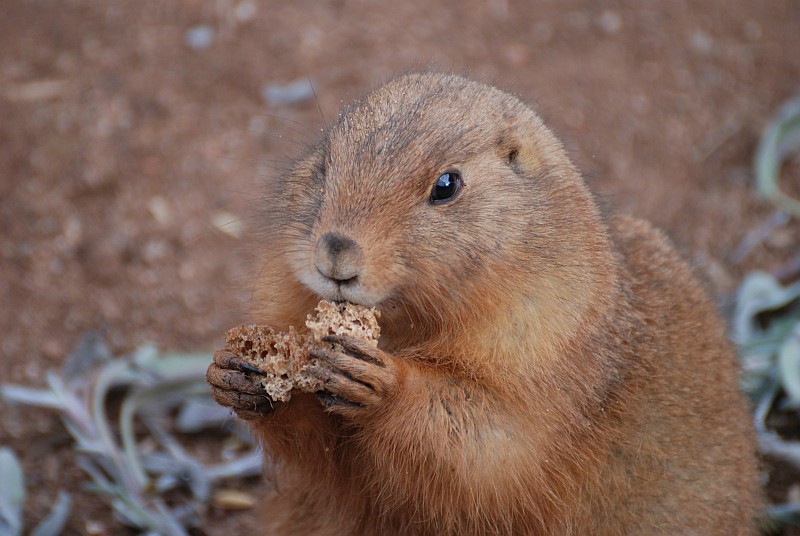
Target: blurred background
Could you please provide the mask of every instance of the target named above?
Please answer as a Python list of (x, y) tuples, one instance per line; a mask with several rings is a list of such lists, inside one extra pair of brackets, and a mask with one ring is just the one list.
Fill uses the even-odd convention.
[[(262, 183), (283, 170), (337, 117), (338, 109), (396, 74), (430, 68), (461, 73), (499, 86), (534, 104), (562, 140), (605, 205), (648, 218), (665, 230), (714, 288), (722, 303), (756, 267), (790, 277), (800, 244), (800, 227), (754, 193), (753, 158), (761, 133), (778, 108), (800, 90), (800, 1), (543, 1), (485, 0), (384, 2), (361, 0), (300, 1), (210, 0), (159, 1), (3, 0), (0, 4), (0, 373), (1, 381), (42, 387), (46, 370), (59, 367), (87, 330), (102, 328), (113, 352), (126, 352), (149, 340), (162, 348), (209, 351), (222, 345), (224, 330), (247, 319), (252, 252), (260, 246), (255, 211), (270, 201), (261, 199)], [(57, 488), (73, 491), (73, 508), (66, 534), (113, 534), (119, 530), (105, 506), (77, 485), (82, 478), (56, 414), (0, 404), (0, 444), (11, 446), (23, 462), (29, 494), (24, 513), (29, 526), (47, 511)], [(210, 510), (204, 530), (209, 534), (256, 528), (251, 515)], [(786, 188), (800, 192), (800, 159), (795, 157), (784, 166)], [(246, 484), (256, 495), (261, 492), (257, 479)], [(787, 484), (772, 493), (786, 494)]]

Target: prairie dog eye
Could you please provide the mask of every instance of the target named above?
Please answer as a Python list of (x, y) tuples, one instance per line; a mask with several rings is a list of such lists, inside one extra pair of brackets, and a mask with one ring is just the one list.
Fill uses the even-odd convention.
[(433, 186), (430, 197), (431, 204), (441, 204), (453, 200), (459, 193), (463, 185), (463, 180), (459, 172), (455, 171), (447, 171), (439, 176)]

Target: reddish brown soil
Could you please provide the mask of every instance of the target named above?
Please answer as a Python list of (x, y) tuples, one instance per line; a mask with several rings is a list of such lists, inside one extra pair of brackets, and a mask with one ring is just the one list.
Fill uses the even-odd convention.
[[(259, 2), (251, 19), (237, 18), (249, 2), (185, 0), (181, 2), (7, 0), (0, 16), (0, 290), (1, 380), (41, 386), (45, 370), (58, 366), (86, 329), (104, 328), (116, 352), (150, 340), (167, 349), (212, 349), (220, 345), (225, 329), (243, 320), (249, 297), (249, 241), (262, 180), (283, 167), (323, 126), (316, 101), (269, 107), (260, 96), (260, 87), (311, 77), (326, 120), (335, 118), (338, 107), (396, 73), (432, 67), (459, 72), (497, 84), (535, 103), (563, 139), (594, 187), (611, 206), (647, 217), (665, 229), (723, 291), (730, 291), (745, 272), (757, 267), (776, 269), (798, 250), (798, 225), (777, 228), (740, 263), (733, 253), (748, 232), (762, 224), (774, 211), (755, 197), (750, 163), (760, 132), (776, 108), (800, 89), (800, 4), (791, 1), (607, 2), (549, 0), (535, 3), (512, 0), (380, 3), (363, 0)], [(98, 499), (78, 489), (79, 474), (57, 419), (50, 414), (0, 405), (0, 444), (10, 444), (23, 459), (32, 496), (25, 511), (29, 525), (43, 514), (60, 486), (77, 492), (69, 533), (87, 533), (87, 519), (101, 522), (108, 534), (118, 531)], [(251, 515), (212, 513), (207, 533), (235, 533), (256, 527)], [(213, 217), (222, 210), (243, 219), (245, 237), (238, 240), (216, 229)], [(203, 23), (217, 32), (209, 48), (195, 51), (186, 45), (185, 32)], [(791, 180), (798, 180), (800, 168), (793, 164)]]

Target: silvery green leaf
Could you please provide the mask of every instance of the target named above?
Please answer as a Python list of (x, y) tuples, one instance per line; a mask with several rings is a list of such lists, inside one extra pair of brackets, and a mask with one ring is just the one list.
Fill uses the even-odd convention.
[(314, 97), (314, 89), (310, 78), (302, 78), (291, 82), (283, 84), (268, 84), (262, 87), (261, 92), (262, 97), (269, 105), (276, 106), (298, 103)]
[(210, 354), (198, 353), (188, 353), (184, 354), (166, 354), (157, 359), (151, 360), (145, 363), (136, 363), (150, 371), (164, 381), (178, 381), (188, 379), (196, 379), (204, 383), (205, 372), (212, 361), (212, 357)]
[(153, 343), (147, 343), (137, 348), (130, 357), (130, 360), (138, 366), (143, 367), (147, 367), (159, 358), (158, 348)]
[(800, 525), (800, 504), (796, 503), (784, 503), (786, 504), (772, 505), (768, 506), (765, 510), (766, 516), (784, 524), (793, 525)]
[[(144, 345), (128, 356), (111, 359), (100, 335), (86, 336), (61, 375), (50, 371), (46, 377), (49, 389), (41, 390), (10, 386), (11, 395), (28, 404), (44, 405), (59, 410), (63, 423), (75, 442), (79, 465), (88, 477), (84, 486), (98, 494), (111, 506), (117, 518), (129, 526), (160, 535), (185, 535), (188, 527), (197, 525), (199, 513), (209, 499), (211, 486), (218, 478), (261, 471), (260, 458), (236, 460), (220, 466), (207, 467), (185, 449), (173, 434), (176, 429), (195, 430), (229, 419), (228, 412), (210, 401), (210, 388), (203, 377), (212, 358), (210, 354), (175, 353), (161, 356), (153, 345)], [(109, 390), (122, 386), (126, 388), (120, 411), (118, 431), (107, 415)], [(59, 500), (51, 517), (42, 526), (35, 536), (44, 536), (58, 532), (59, 520), (66, 516), (65, 500)], [(193, 498), (168, 504), (161, 493), (177, 486), (189, 486)], [(148, 431), (143, 438), (138, 423), (144, 424)], [(175, 419), (171, 410), (180, 406), (179, 418)]]
[(783, 440), (774, 432), (769, 431), (758, 434), (760, 452), (764, 455), (768, 455), (782, 458), (784, 460), (791, 463), (796, 467), (800, 467), (800, 442)]
[(800, 145), (800, 97), (796, 97), (781, 107), (776, 116), (768, 125), (762, 137), (757, 150), (754, 164), (758, 190), (761, 195), (774, 203), (783, 210), (795, 216), (800, 216), (800, 201), (784, 193), (780, 187), (780, 174), (783, 161), (790, 152), (797, 150)]
[(142, 516), (142, 514), (139, 509), (132, 507), (124, 501), (118, 498), (114, 498), (111, 502), (115, 518), (123, 524), (130, 527), (143, 528), (148, 526), (146, 518)]
[[(748, 342), (739, 346), (738, 350), (743, 362), (750, 356), (756, 357), (769, 356), (778, 352), (783, 340), (777, 337), (773, 338), (763, 337), (765, 338), (755, 338)], [(771, 361), (766, 361), (767, 365), (771, 366)]]
[(170, 473), (159, 476), (154, 484), (154, 488), (160, 495), (179, 486), (183, 483), (182, 475), (178, 476), (177, 474)]
[(187, 479), (188, 484), (193, 496), (201, 501), (205, 501), (209, 498), (211, 482), (205, 472), (205, 469), (201, 463), (186, 452), (179, 443), (158, 420), (143, 415), (142, 419), (154, 437), (166, 450), (173, 458), (176, 465), (183, 472)]
[(189, 458), (186, 465), (189, 488), (194, 498), (204, 503), (210, 499), (212, 483), (204, 467), (196, 460)]
[(148, 473), (154, 473), (159, 475), (164, 474), (171, 474), (176, 470), (174, 460), (171, 455), (161, 452), (152, 452), (142, 455), (142, 465)]
[(264, 459), (262, 454), (258, 450), (254, 450), (249, 453), (239, 458), (226, 463), (208, 468), (206, 473), (212, 481), (233, 477), (242, 477), (257, 476), (263, 473), (264, 464)]
[(100, 489), (105, 493), (109, 495), (116, 495), (116, 488), (108, 478), (103, 473), (93, 459), (88, 456), (79, 456), (76, 461), (77, 465), (83, 469), (93, 480), (93, 485)]
[(46, 383), (52, 392), (61, 399), (67, 399), (69, 396), (67, 387), (61, 377), (56, 373), (52, 371), (48, 371), (45, 376)]
[(733, 320), (733, 334), (735, 341), (739, 344), (749, 343), (759, 330), (754, 322), (757, 315), (766, 311), (779, 309), (800, 298), (800, 282), (784, 288), (774, 277), (767, 273), (757, 271), (747, 275), (737, 294), (736, 305)]
[(112, 356), (102, 332), (98, 331), (89, 331), (83, 335), (77, 347), (67, 358), (62, 369), (62, 376), (65, 382), (69, 384), (73, 382), (82, 383), (86, 381), (87, 372), (97, 367), (100, 363), (110, 360)]
[(24, 476), (20, 463), (11, 449), (3, 447), (0, 451), (0, 490), (0, 534), (14, 536), (21, 534), (22, 530), (22, 507), (25, 499)]
[(81, 488), (86, 491), (93, 493), (97, 495), (108, 497), (116, 497), (119, 493), (115, 490), (99, 485), (92, 482), (87, 482), (82, 484)]
[(781, 383), (789, 399), (787, 403), (787, 407), (796, 408), (800, 407), (800, 322), (796, 322), (795, 328), (787, 338), (783, 344), (778, 354), (778, 370)]
[(794, 316), (786, 314), (777, 317), (770, 322), (766, 334), (771, 339), (781, 341), (780, 344), (782, 346), (787, 338), (790, 337), (792, 332), (795, 328), (797, 323), (800, 322), (800, 315)]
[(204, 398), (194, 397), (187, 400), (181, 406), (176, 419), (176, 427), (179, 432), (186, 433), (194, 433), (209, 428), (219, 428), (226, 422), (231, 420), (230, 413), (227, 409), (208, 398)]
[(0, 396), (10, 403), (16, 403), (61, 410), (64, 406), (64, 400), (56, 394), (48, 390), (36, 389), (15, 385), (4, 385), (0, 387)]
[(63, 530), (70, 512), (71, 506), (71, 499), (69, 494), (63, 491), (60, 491), (55, 503), (46, 518), (39, 523), (36, 528), (32, 531), (31, 536), (58, 536)]

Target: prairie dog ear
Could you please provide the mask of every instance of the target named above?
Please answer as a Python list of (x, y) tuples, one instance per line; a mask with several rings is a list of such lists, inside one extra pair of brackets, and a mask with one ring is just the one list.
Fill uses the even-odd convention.
[(499, 137), (496, 143), (496, 151), (498, 156), (503, 160), (505, 164), (511, 167), (516, 167), (518, 163), (518, 159), (521, 148), (521, 144), (517, 137), (513, 133), (511, 129), (507, 127)]
[(520, 117), (514, 118), (499, 136), (497, 143), (497, 153), (511, 167), (532, 172), (550, 166), (567, 159), (562, 146), (550, 131), (533, 112)]

